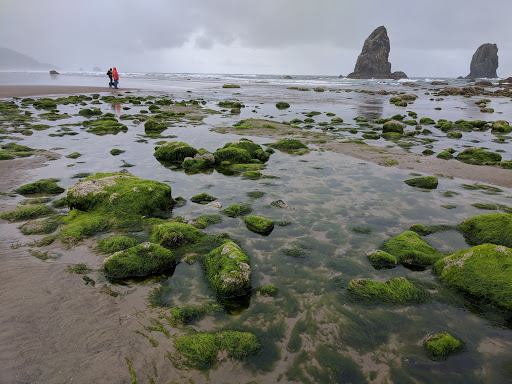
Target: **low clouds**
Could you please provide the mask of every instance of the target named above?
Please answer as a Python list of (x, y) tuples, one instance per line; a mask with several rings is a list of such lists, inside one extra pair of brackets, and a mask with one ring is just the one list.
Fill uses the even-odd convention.
[(39, 60), (70, 69), (100, 67), (114, 63), (128, 71), (207, 72), (255, 73), (264, 69), (264, 73), (287, 73), (346, 74), (352, 70), (365, 38), (379, 25), (386, 25), (391, 42), (390, 60), (394, 70), (403, 70), (410, 75), (459, 76), (468, 71), (472, 54), (480, 44), (489, 42), (498, 44), (500, 61), (499, 75), (512, 65), (511, 23), (507, 19), (512, 12), (512, 2), (489, 0), (484, 5), (495, 13), (482, 13), (482, 3), (471, 0), (435, 0), (427, 1), (389, 0), (385, 2), (378, 0), (265, 0), (255, 1), (215, 0), (198, 0), (191, 2), (159, 0), (98, 0), (80, 1), (58, 0), (3, 0), (0, 4), (0, 45), (30, 55)]

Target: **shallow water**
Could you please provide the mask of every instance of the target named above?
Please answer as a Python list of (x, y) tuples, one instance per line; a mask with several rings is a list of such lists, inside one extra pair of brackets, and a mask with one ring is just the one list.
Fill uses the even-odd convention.
[[(333, 360), (335, 366), (347, 367), (338, 382), (358, 381), (358, 369), (372, 382), (383, 382), (387, 376), (391, 382), (454, 383), (505, 382), (510, 379), (512, 360), (512, 323), (510, 317), (479, 307), (441, 286), (430, 270), (414, 271), (401, 267), (377, 270), (367, 261), (366, 254), (386, 240), (408, 229), (413, 224), (454, 226), (472, 216), (489, 212), (472, 207), (472, 203), (494, 203), (512, 207), (512, 189), (491, 195), (463, 188), (464, 180), (440, 178), (437, 190), (426, 191), (410, 187), (402, 181), (410, 177), (409, 172), (375, 165), (338, 154), (314, 150), (304, 156), (295, 156), (278, 151), (273, 154), (262, 173), (278, 178), (249, 180), (216, 172), (191, 174), (179, 169), (166, 168), (153, 157), (154, 147), (160, 139), (145, 138), (143, 124), (136, 125), (127, 119), (128, 132), (115, 135), (95, 136), (75, 126), (68, 127), (80, 134), (74, 136), (48, 137), (60, 129), (59, 125), (84, 121), (81, 116), (69, 119), (53, 122), (41, 121), (53, 127), (30, 136), (12, 135), (25, 139), (20, 143), (34, 148), (51, 149), (63, 155), (78, 151), (82, 156), (75, 160), (64, 157), (32, 172), (34, 180), (50, 177), (59, 178), (61, 187), (68, 188), (78, 180), (70, 178), (78, 172), (111, 172), (119, 170), (124, 161), (135, 165), (129, 171), (139, 177), (168, 183), (173, 188), (173, 197), (182, 196), (187, 200), (203, 191), (213, 195), (225, 206), (236, 203), (250, 203), (254, 214), (274, 220), (292, 222), (289, 226), (276, 226), (270, 235), (262, 236), (247, 230), (242, 219), (223, 216), (223, 222), (203, 230), (210, 235), (225, 232), (238, 241), (251, 259), (254, 285), (275, 284), (280, 295), (269, 300), (255, 295), (243, 304), (191, 325), (195, 330), (240, 329), (257, 334), (264, 341), (263, 353), (248, 361), (243, 367), (264, 381), (281, 373), (283, 379), (311, 382), (330, 382), (341, 373), (321, 362)], [(208, 115), (199, 126), (185, 121), (167, 129), (162, 135), (174, 135), (176, 140), (212, 151), (241, 136), (211, 132), (211, 128), (231, 125), (240, 119), (255, 117), (281, 121), (305, 117), (302, 113), (311, 111), (332, 112), (344, 118), (346, 126), (355, 126), (354, 117), (382, 118), (405, 112), (387, 102), (390, 97), (350, 92), (303, 92), (285, 89), (289, 84), (248, 84), (239, 89), (223, 89), (213, 81), (196, 87), (171, 89), (172, 99), (179, 100), (203, 97), (207, 108), (218, 110), (218, 100), (240, 100), (246, 105), (240, 116)], [(353, 303), (346, 294), (346, 285), (353, 278), (370, 278), (383, 281), (397, 277), (404, 277), (424, 283), (436, 294), (430, 303), (410, 306), (378, 306)], [(172, 275), (158, 282), (149, 281), (138, 288), (169, 286), (168, 303), (181, 306), (216, 300), (205, 281), (199, 264), (180, 263)], [(475, 108), (475, 98), (447, 97), (441, 102), (432, 102), (423, 96), (407, 108), (422, 117), (457, 119), (490, 119)], [(430, 331), (447, 331), (464, 341), (467, 350), (439, 363), (428, 359), (420, 342)], [(457, 141), (446, 139), (443, 133), (435, 132), (435, 151), (450, 146), (459, 150), (477, 138), (488, 149), (505, 149), (504, 160), (511, 160), (510, 140), (504, 144), (493, 143), (495, 136), (486, 132), (464, 133), (464, 138)], [(443, 253), (469, 248), (458, 231), (445, 231), (424, 238)], [(173, 215), (192, 219), (205, 214), (218, 213), (216, 209), (188, 201), (186, 205), (173, 211)], [(493, 119), (512, 120), (511, 101), (495, 97), (490, 105), (496, 109)], [(132, 106), (128, 112), (103, 103), (95, 106), (106, 112), (134, 114), (145, 107)], [(293, 258), (282, 251), (293, 246), (305, 250), (304, 258)], [(396, 82), (389, 84), (365, 84), (372, 89), (389, 86), (420, 94)], [(59, 112), (74, 114), (82, 107), (58, 105)], [(273, 105), (280, 100), (289, 102), (293, 107), (279, 112)], [(289, 208), (270, 207), (271, 201), (283, 199)], [(246, 195), (253, 191), (265, 192), (264, 196), (255, 200)], [(149, 92), (135, 91), (135, 95), (168, 93), (160, 89)], [(110, 156), (112, 147), (127, 151), (119, 156)], [(341, 132), (334, 133), (349, 139), (360, 135)], [(323, 114), (314, 118), (317, 123), (331, 119)], [(332, 356), (321, 346), (330, 346), (338, 353)], [(292, 341), (291, 333), (299, 320), (301, 325)], [(262, 138), (250, 138), (261, 145), (270, 141)], [(454, 197), (444, 197), (446, 191), (457, 192)], [(442, 111), (433, 110), (434, 105), (442, 105)], [(390, 145), (382, 139), (374, 144)], [(365, 229), (364, 233), (353, 231), (356, 227)], [(330, 82), (330, 88), (343, 87)], [(133, 79), (142, 83), (150, 80)], [(135, 142), (143, 137), (146, 142)], [(442, 206), (453, 205), (453, 210)], [(78, 262), (70, 256), (69, 262)]]

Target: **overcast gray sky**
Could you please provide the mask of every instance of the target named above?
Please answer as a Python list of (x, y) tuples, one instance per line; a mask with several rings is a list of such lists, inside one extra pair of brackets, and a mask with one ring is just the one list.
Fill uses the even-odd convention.
[(115, 65), (120, 72), (176, 72), (346, 75), (352, 71), (365, 39), (377, 26), (386, 25), (391, 43), (390, 59), (392, 71), (401, 70), (412, 76), (467, 76), (472, 53), (483, 43), (497, 43), (499, 50), (499, 77), (512, 76), (512, 0), (257, 0), (0, 0), (0, 45), (31, 56), (39, 61), (50, 63), (63, 69), (76, 70), (81, 67), (89, 71), (95, 66), (105, 69)]

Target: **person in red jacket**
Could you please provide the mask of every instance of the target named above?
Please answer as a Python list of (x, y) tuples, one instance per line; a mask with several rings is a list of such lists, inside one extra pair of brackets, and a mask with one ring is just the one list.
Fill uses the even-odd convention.
[(115, 66), (112, 71), (112, 75), (114, 80), (114, 88), (116, 89), (118, 88), (119, 76), (119, 75)]

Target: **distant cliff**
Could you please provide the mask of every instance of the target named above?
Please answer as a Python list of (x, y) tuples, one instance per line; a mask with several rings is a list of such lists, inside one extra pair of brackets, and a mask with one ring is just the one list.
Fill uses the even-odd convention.
[(42, 70), (40, 71), (54, 69), (55, 67), (49, 64), (41, 63), (34, 59), (28, 56), (7, 48), (0, 48), (0, 70), (35, 70), (33, 71)]
[(483, 44), (477, 49), (472, 58), (470, 65), (470, 74), (465, 78), (497, 78), (498, 58), (498, 48), (496, 44), (486, 43), (488, 44)]
[(358, 56), (354, 71), (347, 76), (347, 78), (364, 79), (378, 78), (387, 79), (396, 79), (407, 78), (407, 75), (403, 72), (391, 72), (391, 64), (388, 60), (390, 49), (390, 42), (385, 26), (380, 26), (372, 32), (370, 36), (365, 41), (360, 55)]

